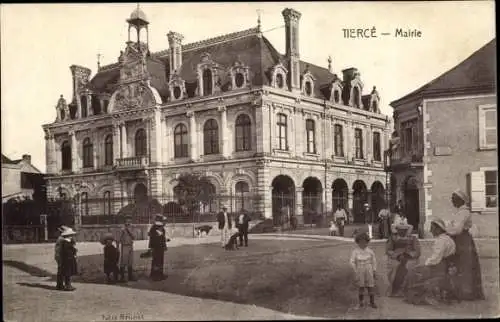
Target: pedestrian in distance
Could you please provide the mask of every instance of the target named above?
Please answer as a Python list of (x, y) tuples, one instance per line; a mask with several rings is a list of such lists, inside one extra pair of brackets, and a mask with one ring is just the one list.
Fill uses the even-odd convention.
[(218, 227), (221, 233), (221, 244), (222, 248), (226, 248), (225, 247), (228, 243), (230, 236), (231, 236), (232, 222), (230, 214), (227, 211), (227, 206), (223, 205), (222, 207), (222, 211), (218, 213), (217, 218), (218, 223)]
[(238, 217), (236, 226), (237, 226), (239, 233), (239, 245), (243, 247), (243, 241), (244, 239), (245, 247), (248, 247), (248, 237), (249, 223), (251, 220), (250, 216), (246, 213), (246, 211), (242, 209)]
[(136, 279), (133, 275), (133, 248), (134, 236), (130, 229), (132, 221), (132, 217), (128, 215), (125, 219), (125, 223), (123, 227), (120, 232), (119, 242), (121, 250), (120, 267), (120, 281), (125, 283), (125, 270), (127, 267), (128, 277), (128, 281), (135, 281)]
[(347, 220), (347, 215), (345, 211), (339, 203), (337, 206), (337, 209), (334, 214), (334, 219), (335, 223), (338, 228), (338, 231), (340, 236), (344, 236), (344, 230), (345, 224)]
[(166, 235), (165, 225), (164, 223), (165, 219), (163, 215), (157, 214), (155, 217), (155, 221), (148, 234), (149, 236), (149, 243), (148, 247), (151, 251), (152, 260), (151, 267), (151, 271), (150, 276), (152, 280), (157, 281), (163, 280), (168, 277), (164, 274), (164, 254), (167, 249), (167, 242), (171, 240)]
[(73, 229), (67, 228), (60, 234), (63, 238), (60, 245), (60, 263), (61, 273), (63, 278), (64, 284), (63, 290), (67, 291), (71, 291), (75, 290), (71, 283), (71, 277), (77, 274), (77, 267), (76, 256), (77, 250), (75, 246), (76, 244), (74, 237), (76, 233)]
[(119, 270), (118, 265), (120, 253), (118, 249), (117, 245), (115, 245), (115, 239), (111, 233), (106, 233), (101, 241), (104, 246), (104, 272), (106, 275), (108, 285), (109, 284), (115, 284), (118, 280)]
[[(61, 291), (64, 287), (64, 284), (61, 266), (61, 262), (60, 251), (62, 242), (64, 238), (62, 235), (59, 235), (56, 241), (55, 246), (55, 259), (57, 266), (56, 288)], [(63, 225), (57, 230), (61, 233), (65, 230), (69, 228), (69, 227)]]

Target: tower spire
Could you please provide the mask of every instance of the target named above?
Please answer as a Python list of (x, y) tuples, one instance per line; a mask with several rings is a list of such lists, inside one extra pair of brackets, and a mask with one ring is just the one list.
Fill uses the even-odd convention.
[(261, 15), (262, 11), (261, 9), (257, 9), (256, 11), (258, 16), (257, 23), (258, 23), (257, 27), (260, 32), (261, 30)]
[(100, 69), (100, 59), (102, 56), (99, 52), (97, 55), (97, 68), (99, 72)]

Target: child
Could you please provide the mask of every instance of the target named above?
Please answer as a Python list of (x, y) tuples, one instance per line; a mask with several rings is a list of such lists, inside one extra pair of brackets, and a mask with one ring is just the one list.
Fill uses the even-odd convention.
[(359, 289), (359, 307), (363, 307), (364, 288), (367, 288), (370, 299), (370, 306), (374, 308), (377, 307), (374, 301), (374, 292), (376, 268), (376, 260), (374, 252), (368, 247), (370, 239), (366, 231), (356, 235), (355, 240), (358, 247), (355, 248), (351, 254), (350, 263), (353, 268), (356, 275), (356, 279)]
[(71, 276), (76, 275), (77, 273), (77, 267), (76, 258), (77, 250), (75, 246), (76, 243), (74, 237), (77, 234), (74, 230), (68, 227), (60, 234), (63, 238), (60, 243), (59, 256), (60, 264), (60, 271), (65, 285), (63, 290), (68, 291), (74, 291), (75, 289), (71, 284)]
[(330, 221), (329, 233), (330, 231), (330, 236), (336, 236), (337, 234), (338, 229), (334, 222), (332, 221)]
[[(108, 284), (116, 283), (118, 280), (119, 268), (118, 270), (119, 251), (117, 247), (113, 243), (115, 238), (110, 234), (106, 234), (101, 242), (105, 245), (104, 248), (104, 271), (106, 275)], [(111, 278), (111, 274), (113, 274), (113, 281)]]

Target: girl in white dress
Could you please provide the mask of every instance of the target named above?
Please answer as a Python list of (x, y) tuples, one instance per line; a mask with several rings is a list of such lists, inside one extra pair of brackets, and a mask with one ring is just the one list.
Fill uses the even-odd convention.
[(355, 240), (357, 246), (353, 251), (351, 255), (350, 262), (356, 276), (356, 281), (359, 288), (359, 307), (363, 307), (364, 289), (367, 288), (370, 299), (370, 306), (374, 308), (377, 307), (374, 300), (375, 274), (376, 274), (376, 258), (374, 253), (368, 246), (370, 239), (367, 233), (364, 232), (356, 235)]

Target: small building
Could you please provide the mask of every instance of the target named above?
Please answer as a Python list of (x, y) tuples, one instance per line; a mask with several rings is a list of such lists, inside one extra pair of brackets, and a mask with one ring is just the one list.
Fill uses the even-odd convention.
[(33, 165), (31, 163), (31, 155), (23, 155), (21, 159), (16, 160), (12, 160), (3, 154), (2, 155), (2, 203), (3, 203), (11, 199), (26, 199), (24, 198), (34, 199), (34, 194), (39, 192), (43, 194), (42, 190), (44, 189), (44, 174)]
[(456, 188), (467, 192), (471, 198), (471, 210), (475, 212), (473, 234), (483, 236), (498, 236), (497, 143), (496, 49), (495, 38), (458, 65), (420, 88), (389, 104), (394, 108), (395, 131), (392, 138), (391, 183), (395, 198), (404, 201), (406, 213), (410, 223), (419, 228), (421, 234), (428, 229), (430, 216), (437, 216), (450, 221), (454, 212), (451, 202), (451, 194)]

